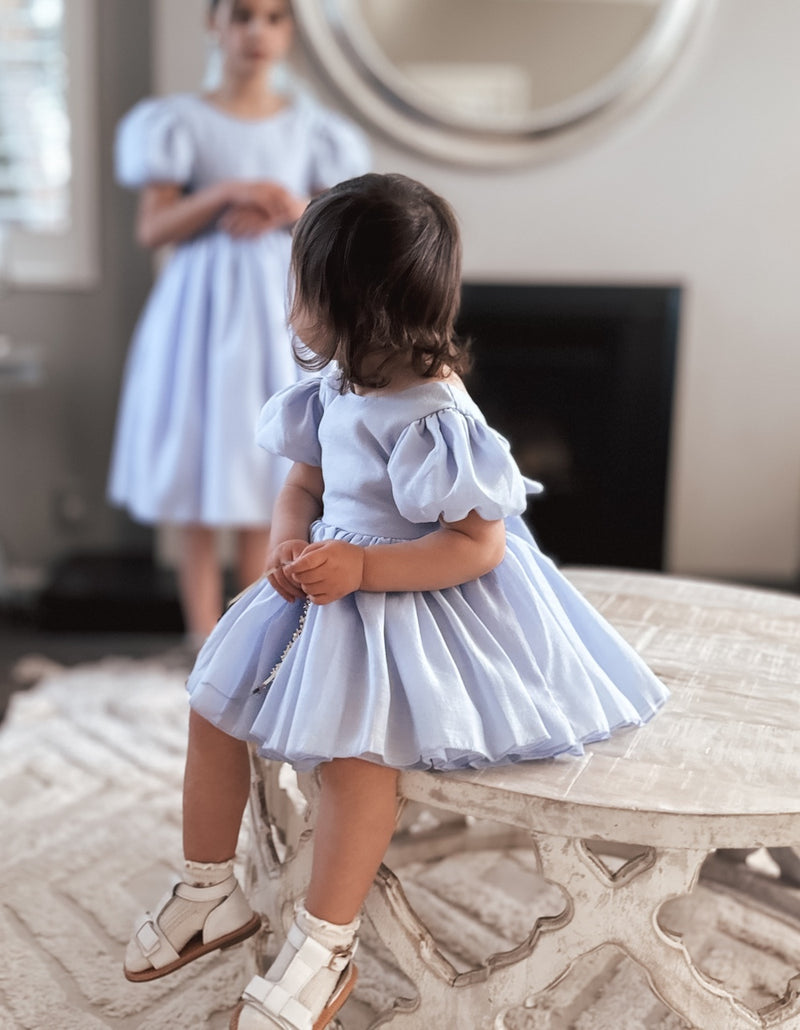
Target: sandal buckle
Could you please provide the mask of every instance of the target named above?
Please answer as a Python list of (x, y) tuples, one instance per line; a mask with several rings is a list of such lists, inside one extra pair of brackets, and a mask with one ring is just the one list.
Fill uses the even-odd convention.
[(136, 938), (144, 957), (148, 958), (160, 948), (161, 942), (151, 918), (142, 924), (136, 932)]

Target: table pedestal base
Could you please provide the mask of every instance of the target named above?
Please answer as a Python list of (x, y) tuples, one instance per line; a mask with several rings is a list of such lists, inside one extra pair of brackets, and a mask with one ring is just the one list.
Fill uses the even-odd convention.
[[(578, 960), (609, 945), (620, 949), (642, 968), (655, 995), (690, 1026), (702, 1030), (751, 1030), (755, 1027), (800, 1027), (800, 1002), (792, 980), (783, 999), (757, 1013), (697, 969), (679, 937), (662, 928), (657, 917), (664, 902), (692, 891), (708, 851), (660, 848), (579, 839), (521, 829), (520, 795), (508, 796), (509, 825), (505, 828), (494, 823), (494, 838), (480, 837), (480, 846), (523, 844), (533, 850), (541, 876), (560, 891), (565, 901), (561, 913), (537, 918), (527, 938), (511, 950), (490, 955), (473, 969), (458, 971), (443, 953), (421, 917), (409, 903), (398, 879), (388, 864), (382, 866), (366, 902), (365, 912), (399, 969), (415, 987), (416, 998), (398, 998), (392, 1008), (377, 1015), (368, 1026), (407, 1030), (447, 1029), (504, 1030), (505, 1015), (563, 979)], [(250, 893), (255, 906), (269, 917), (274, 932), (269, 942), (270, 954), (281, 944), (295, 899), (303, 895), (309, 878), (313, 829), (318, 793), (314, 775), (295, 777), (289, 768), (254, 758), (253, 805), (256, 831), (251, 854)], [(438, 857), (469, 844), (471, 816), (480, 815), (480, 806), (471, 807), (469, 785), (434, 773), (438, 795), (455, 816), (430, 833), (404, 839), (400, 834), (386, 862)], [(256, 940), (257, 959), (263, 970), (268, 962), (264, 940)], [(341, 1026), (349, 1027), (345, 1008)]]

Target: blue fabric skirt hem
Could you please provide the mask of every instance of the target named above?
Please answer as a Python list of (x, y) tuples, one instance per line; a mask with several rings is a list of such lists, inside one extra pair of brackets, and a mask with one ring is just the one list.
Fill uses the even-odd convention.
[(255, 745), (259, 756), (268, 760), (286, 762), (299, 772), (310, 771), (319, 765), (336, 759), (355, 758), (400, 770), (442, 772), (485, 768), (551, 759), (564, 755), (579, 757), (585, 755), (585, 747), (608, 739), (619, 731), (643, 726), (662, 707), (664, 702), (654, 705), (651, 712), (638, 720), (623, 720), (603, 730), (590, 733), (578, 740), (560, 741), (542, 738), (524, 743), (513, 743), (507, 750), (492, 755), (450, 747), (425, 752), (414, 758), (401, 758), (366, 749), (340, 747), (324, 755), (285, 753), (273, 747), (250, 731), (254, 713), (260, 709), (262, 698), (254, 692), (249, 703), (241, 706), (231, 706), (229, 697), (208, 682), (200, 682), (190, 697), (190, 706), (199, 715), (229, 735)]

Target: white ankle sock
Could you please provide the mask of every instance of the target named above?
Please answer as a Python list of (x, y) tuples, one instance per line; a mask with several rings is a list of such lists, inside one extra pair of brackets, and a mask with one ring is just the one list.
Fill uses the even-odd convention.
[(221, 863), (201, 863), (190, 860), (184, 861), (185, 873), (184, 878), (185, 882), (193, 886), (208, 886), (221, 883), (231, 875), (233, 870), (234, 858)]
[(352, 942), (360, 926), (360, 917), (356, 917), (352, 922), (345, 924), (335, 924), (322, 920), (308, 912), (304, 904), (300, 903), (296, 906), (295, 914), (296, 920), (301, 929), (308, 935), (331, 950), (338, 948), (348, 948)]

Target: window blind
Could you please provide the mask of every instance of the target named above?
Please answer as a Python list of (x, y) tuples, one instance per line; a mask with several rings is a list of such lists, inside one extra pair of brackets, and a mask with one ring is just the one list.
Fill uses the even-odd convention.
[(70, 181), (72, 172), (70, 148), (70, 122), (68, 112), (68, 62), (65, 43), (65, 0), (0, 0), (0, 222), (32, 229), (52, 230), (67, 225), (70, 220)]

